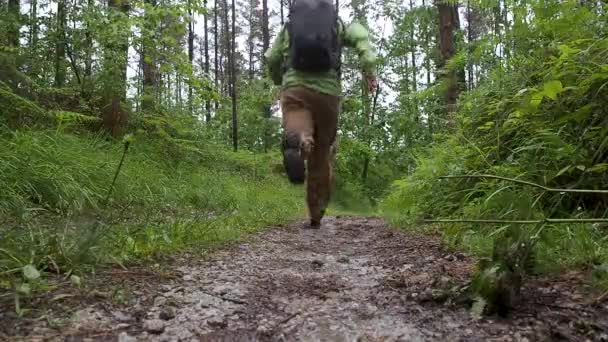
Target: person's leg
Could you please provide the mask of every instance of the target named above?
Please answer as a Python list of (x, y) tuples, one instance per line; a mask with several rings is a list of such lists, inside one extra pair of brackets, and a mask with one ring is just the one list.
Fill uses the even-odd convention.
[(320, 226), (321, 219), (324, 215), (330, 200), (331, 190), (333, 180), (332, 161), (335, 151), (334, 143), (337, 129), (339, 102), (339, 98), (321, 94), (314, 94), (315, 99), (312, 112), (314, 121), (314, 145), (308, 161), (307, 188), (307, 198), (310, 214), (311, 222), (311, 226), (316, 228)]
[(318, 228), (325, 211), (328, 199), (329, 175), (329, 149), (327, 145), (315, 144), (308, 160), (307, 187), (307, 202), (309, 210), (311, 228)]
[(283, 163), (290, 182), (297, 184), (303, 183), (305, 179), (305, 160), (311, 152), (313, 144), (313, 121), (312, 114), (307, 106), (299, 88), (290, 88), (283, 91), (281, 96), (282, 124), (284, 131), (284, 138), (282, 146), (283, 150)]
[(330, 148), (330, 154), (329, 158), (330, 162), (329, 171), (330, 175), (329, 182), (329, 196), (331, 199), (331, 196), (334, 190), (335, 186), (335, 170), (336, 166), (337, 148), (337, 142), (335, 139)]

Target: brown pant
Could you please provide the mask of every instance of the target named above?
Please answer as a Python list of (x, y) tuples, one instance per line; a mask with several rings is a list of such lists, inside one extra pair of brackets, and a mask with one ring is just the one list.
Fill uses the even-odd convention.
[(340, 101), (340, 97), (326, 95), (304, 87), (294, 87), (283, 90), (281, 97), (281, 106), (283, 114), (283, 127), (286, 133), (294, 133), (299, 135), (304, 156), (307, 166), (306, 182), (307, 186), (307, 202), (311, 220), (320, 221), (323, 212), (328, 206), (333, 185), (333, 167), (336, 150), (335, 141), (337, 129)]

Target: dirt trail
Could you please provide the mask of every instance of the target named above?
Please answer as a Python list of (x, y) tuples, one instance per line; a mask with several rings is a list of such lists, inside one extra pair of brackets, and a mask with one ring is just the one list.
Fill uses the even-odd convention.
[(382, 220), (374, 218), (329, 217), (320, 230), (302, 229), (303, 223), (275, 227), (253, 236), (243, 243), (218, 251), (206, 260), (177, 267), (179, 278), (156, 286), (153, 295), (142, 294), (137, 303), (127, 307), (119, 308), (99, 302), (79, 311), (71, 323), (61, 329), (35, 328), (26, 340), (36, 340), (35, 334), (46, 340), (76, 341), (89, 340), (129, 342), (133, 341), (539, 341), (548, 340), (599, 341), (608, 339), (606, 307), (586, 310), (569, 286), (563, 291), (556, 285), (535, 284), (539, 292), (523, 292), (536, 299), (546, 298), (547, 304), (524, 305), (517, 315), (508, 319), (493, 318), (474, 321), (463, 305), (440, 304), (433, 300), (435, 289), (465, 283), (470, 277), (473, 261), (463, 254), (445, 252), (438, 238), (400, 232), (387, 228)]

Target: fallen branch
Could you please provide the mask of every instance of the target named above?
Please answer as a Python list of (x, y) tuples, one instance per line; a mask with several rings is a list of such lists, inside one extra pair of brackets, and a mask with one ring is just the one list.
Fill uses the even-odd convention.
[(530, 224), (553, 223), (608, 223), (608, 218), (600, 218), (578, 219), (553, 219), (545, 218), (547, 219), (531, 220), (520, 220), (478, 219), (425, 219), (421, 222), (428, 223), (465, 223), (500, 224)]
[(608, 298), (608, 291), (605, 292), (593, 300), (589, 303), (586, 304), (598, 304), (602, 302), (607, 298)]
[(236, 299), (230, 298), (220, 295), (215, 294), (208, 291), (201, 290), (201, 292), (210, 296), (226, 301), (236, 304), (241, 305), (245, 305), (249, 304), (247, 302)]
[(608, 194), (608, 190), (602, 190), (580, 189), (569, 189), (551, 188), (535, 183), (527, 181), (505, 177), (493, 175), (485, 174), (480, 174), (478, 175), (456, 175), (440, 176), (439, 179), (447, 179), (470, 178), (486, 178), (503, 180), (526, 185), (534, 187), (539, 188), (548, 192), (578, 193), (589, 193)]

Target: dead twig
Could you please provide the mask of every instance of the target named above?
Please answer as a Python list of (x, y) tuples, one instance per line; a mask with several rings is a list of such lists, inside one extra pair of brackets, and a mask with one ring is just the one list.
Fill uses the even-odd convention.
[(287, 323), (299, 315), (300, 315), (300, 313), (299, 311), (290, 315), (281, 321), (275, 326), (277, 327), (283, 325)]
[(548, 187), (535, 183), (527, 181), (505, 177), (495, 175), (483, 174), (476, 175), (451, 175), (438, 177), (441, 179), (471, 178), (486, 178), (503, 180), (526, 185), (539, 188), (545, 191), (549, 192), (572, 193), (587, 193), (608, 194), (608, 190), (602, 190), (580, 189), (568, 189), (552, 188)]
[(428, 223), (476, 223), (499, 224), (530, 224), (553, 223), (559, 224), (562, 223), (608, 223), (608, 218), (600, 218), (578, 219), (550, 219), (546, 219), (532, 220), (516, 220), (472, 219), (425, 219), (421, 222)]
[(103, 203), (104, 207), (107, 206), (108, 203), (115, 185), (117, 179), (124, 162), (125, 159), (130, 145), (130, 140), (126, 139), (125, 138), (123, 151), (121, 159), (115, 172), (114, 177), (111, 184), (105, 199)]
[(593, 300), (589, 303), (587, 304), (598, 304), (602, 302), (607, 298), (608, 298), (608, 291), (605, 292)]
[(231, 302), (235, 304), (241, 305), (245, 305), (249, 304), (247, 302), (236, 299), (234, 299), (226, 297), (205, 291), (200, 291), (203, 293), (216, 298), (226, 301)]
[(270, 336), (274, 336), (279, 328), (281, 326), (287, 323), (302, 313), (299, 311), (296, 312), (290, 315), (273, 326), (269, 333)]

